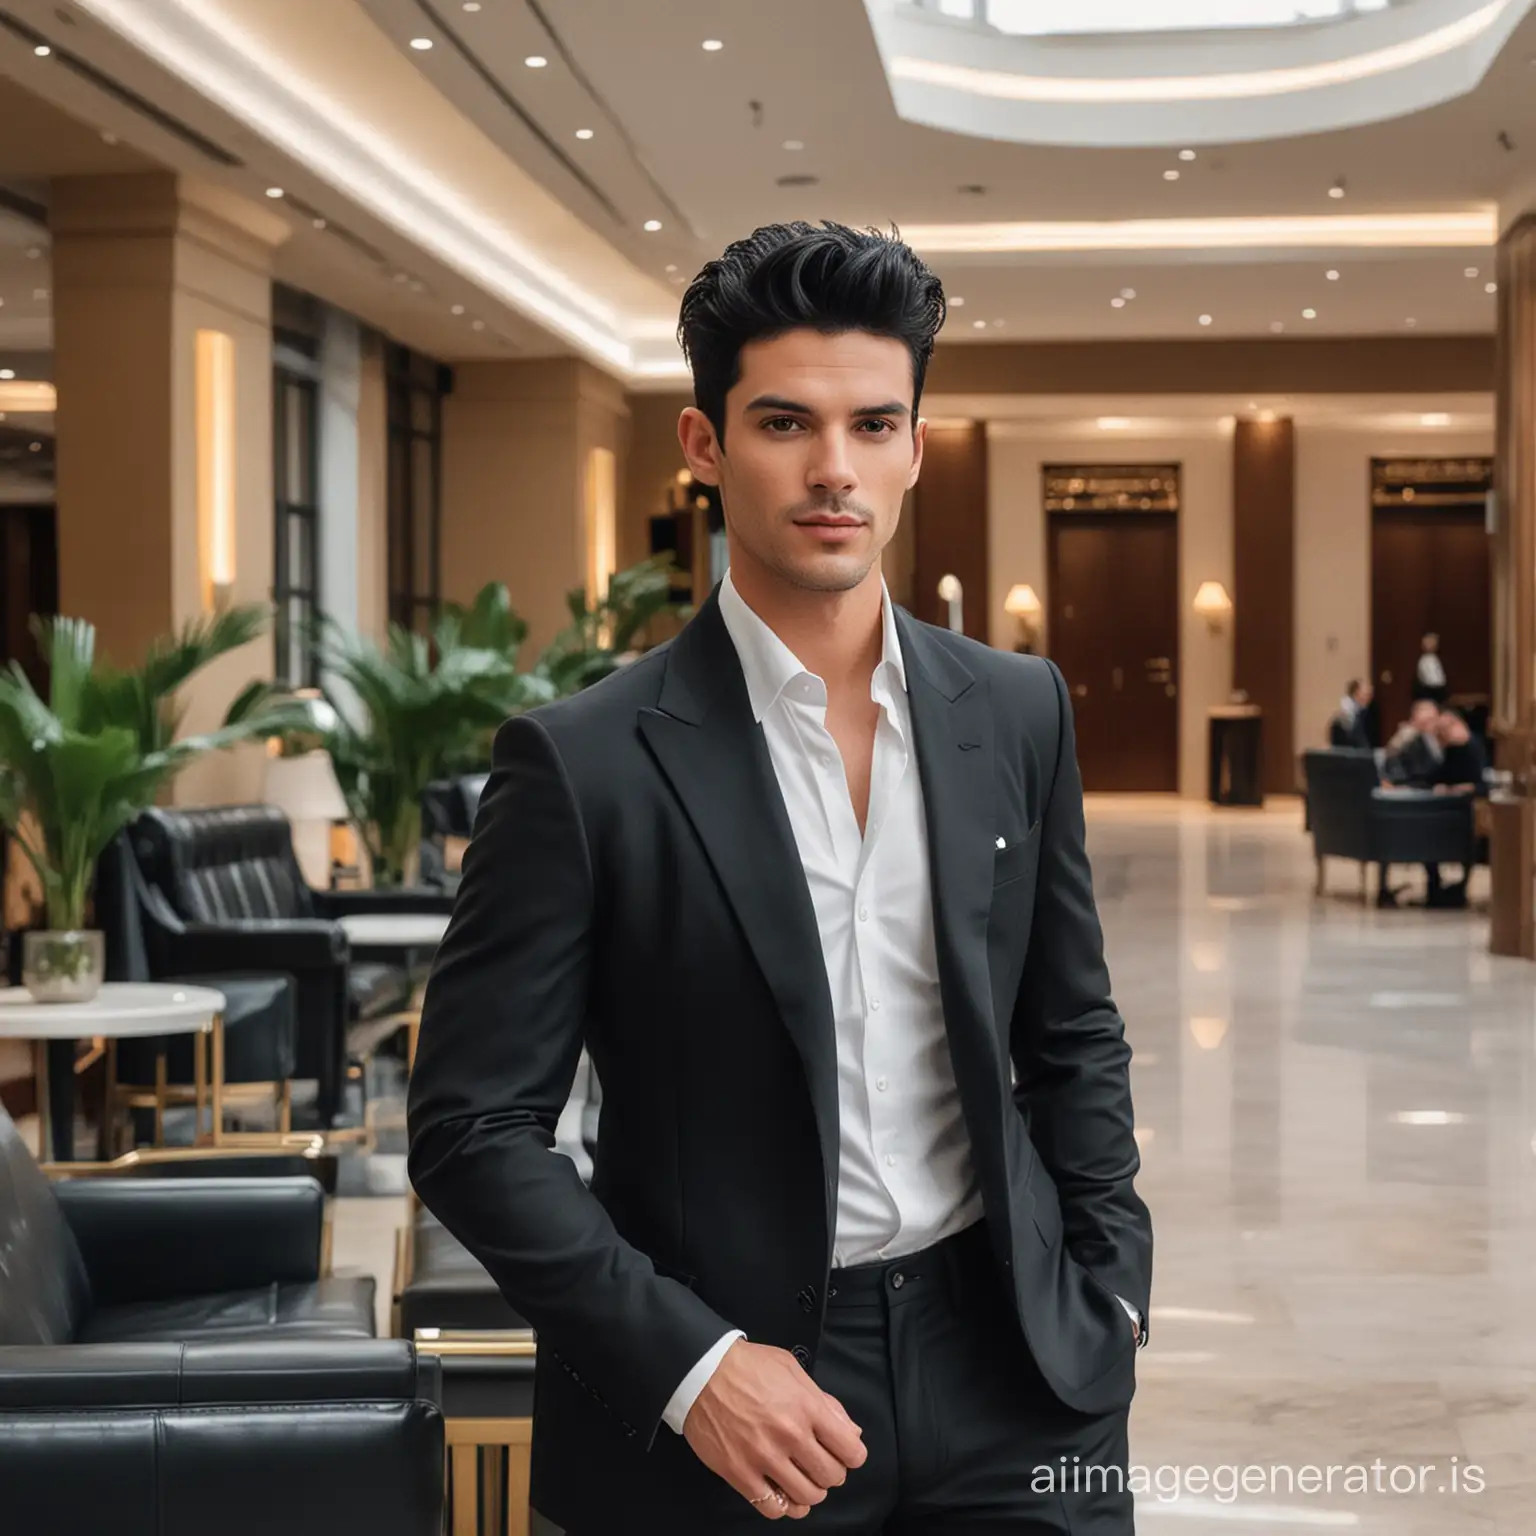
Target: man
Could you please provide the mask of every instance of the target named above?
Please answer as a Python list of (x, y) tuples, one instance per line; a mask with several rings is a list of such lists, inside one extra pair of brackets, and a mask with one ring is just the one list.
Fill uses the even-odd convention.
[[(572, 1536), (727, 1536), (787, 1516), (838, 1533), (1130, 1533), (1126, 1422), (1150, 1285), (1151, 1225), (1132, 1184), (1138, 1168), (1123, 1025), (1111, 1000), (1087, 858), (1070, 704), (1057, 669), (920, 624), (890, 604), (878, 564), (922, 463), (921, 389), (945, 303), (939, 281), (895, 238), (803, 224), (763, 228), (705, 267), (684, 298), (681, 331), (696, 389), (678, 431), (693, 478), (722, 491), (731, 573), (680, 636), (583, 695), (507, 723), (428, 996), (411, 1095), (411, 1173), (421, 1197), (481, 1260), (539, 1334), (533, 1506)], [(591, 1193), (547, 1146), (584, 1041), (605, 1090)]]
[(1369, 729), (1367, 712), (1374, 695), (1373, 683), (1353, 678), (1349, 683), (1338, 711), (1330, 724), (1330, 745), (1335, 748), (1371, 750), (1374, 744)]
[(1421, 642), (1421, 653), (1415, 667), (1414, 699), (1426, 698), (1438, 706), (1443, 704), (1447, 696), (1447, 678), (1442, 658), (1439, 653), (1440, 639), (1438, 633), (1430, 632), (1423, 636)]
[[(1464, 716), (1454, 710), (1443, 710), (1438, 717), (1435, 735), (1443, 753), (1433, 784), (1434, 793), (1478, 798), (1486, 795), (1487, 753), (1482, 741), (1472, 733)], [(1426, 865), (1427, 887), (1426, 906), (1433, 908), (1466, 908), (1470, 865), (1464, 865), (1460, 881), (1445, 884), (1438, 864)]]

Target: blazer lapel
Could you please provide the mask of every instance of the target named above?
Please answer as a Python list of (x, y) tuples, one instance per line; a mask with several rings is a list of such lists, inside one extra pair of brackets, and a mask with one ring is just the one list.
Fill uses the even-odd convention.
[(753, 717), (740, 663), (713, 594), (671, 646), (657, 707), (639, 712), (640, 731), (697, 833), (801, 1057), (818, 1128), (826, 1182), (829, 1253), (835, 1219), (840, 1137), (835, 1027), (818, 923), (783, 799), (761, 729)]
[(973, 1140), (986, 1136), (993, 1122), (998, 1061), (987, 940), (993, 885), (996, 786), (994, 733), (988, 686), (907, 613), (898, 609), (898, 625), (908, 677), (909, 699), (925, 806), (941, 996), (955, 1071)]

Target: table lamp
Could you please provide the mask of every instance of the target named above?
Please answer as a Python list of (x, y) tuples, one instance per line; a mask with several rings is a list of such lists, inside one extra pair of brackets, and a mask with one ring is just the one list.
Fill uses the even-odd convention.
[(267, 758), (263, 795), (266, 802), (284, 812), (291, 824), (295, 855), (307, 882), (315, 889), (329, 889), (331, 882), (331, 824), (349, 817), (347, 804), (337, 781), (330, 756), (323, 748), (295, 755)]
[(1020, 636), (1017, 651), (1028, 654), (1032, 651), (1043, 613), (1042, 603), (1031, 584), (1015, 584), (1009, 592), (1005, 601), (1005, 611), (1018, 621)]

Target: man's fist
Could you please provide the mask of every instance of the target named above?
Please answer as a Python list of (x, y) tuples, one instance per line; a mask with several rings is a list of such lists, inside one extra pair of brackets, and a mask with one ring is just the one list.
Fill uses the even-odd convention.
[(724, 1479), (768, 1519), (801, 1519), (846, 1479), (848, 1471), (862, 1466), (867, 1456), (861, 1433), (836, 1399), (820, 1390), (789, 1352), (739, 1340), (731, 1346), (693, 1406), (684, 1425), (685, 1438), (703, 1463)]

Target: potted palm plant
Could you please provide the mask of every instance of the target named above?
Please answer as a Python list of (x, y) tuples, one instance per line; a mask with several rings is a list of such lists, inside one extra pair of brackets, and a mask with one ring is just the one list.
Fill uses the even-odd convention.
[(505, 585), (494, 582), (483, 589), (469, 608), (446, 604), (425, 636), (392, 623), (383, 647), (347, 631), (327, 617), (315, 629), (316, 652), (330, 681), (322, 707), (312, 709), (310, 731), (329, 751), (336, 777), (367, 849), (375, 887), (403, 886), (415, 876), (421, 833), (421, 796), (430, 782), (479, 758), (491, 733), (504, 719), (555, 696), (546, 680), (517, 671), (517, 652), (527, 628), (512, 610)]
[(173, 740), (181, 715), (174, 692), (200, 665), (259, 634), (265, 616), (249, 607), (186, 626), (178, 635), (153, 646), (142, 667), (126, 672), (95, 664), (95, 626), (77, 618), (34, 619), (32, 626), (50, 671), (48, 700), (39, 696), (16, 661), (0, 674), (0, 818), (37, 874), (43, 890), (47, 928), (23, 936), (23, 981), (39, 1001), (87, 1001), (101, 984), (103, 936), (86, 925), (97, 859), (111, 838), (153, 800), (180, 769), (197, 756), (270, 731), (272, 719), (255, 710), (215, 732)]

